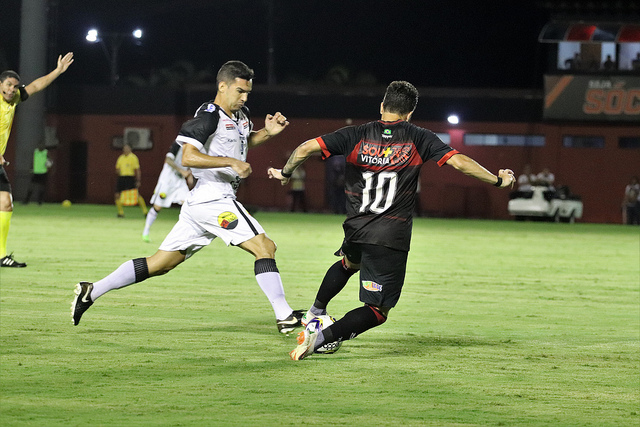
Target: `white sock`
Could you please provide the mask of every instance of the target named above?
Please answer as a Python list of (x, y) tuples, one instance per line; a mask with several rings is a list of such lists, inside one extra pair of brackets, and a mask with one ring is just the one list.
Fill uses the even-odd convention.
[(149, 209), (147, 216), (146, 217), (145, 226), (142, 235), (147, 235), (150, 233), (150, 229), (155, 220), (156, 220), (158, 213), (153, 206)]
[(268, 298), (273, 308), (277, 320), (281, 320), (286, 319), (293, 311), (286, 300), (280, 274), (277, 272), (266, 272), (255, 275), (256, 279), (260, 287)]
[(93, 284), (93, 289), (91, 293), (91, 298), (93, 302), (102, 295), (107, 292), (115, 289), (119, 289), (135, 283), (136, 278), (133, 260), (129, 260), (124, 263), (113, 272), (104, 278), (98, 281)]

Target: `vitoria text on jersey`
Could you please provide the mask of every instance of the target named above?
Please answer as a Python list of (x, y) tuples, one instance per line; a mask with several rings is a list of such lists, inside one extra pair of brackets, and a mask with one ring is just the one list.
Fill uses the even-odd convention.
[(346, 159), (345, 180), (345, 190), (347, 198), (347, 218), (344, 223), (345, 237), (350, 242), (376, 244), (396, 249), (408, 251), (410, 246), (413, 213), (420, 170), (423, 163), (431, 159), (441, 166), (452, 156), (459, 153), (441, 141), (433, 132), (404, 121), (388, 122), (376, 121), (357, 126), (346, 127), (316, 139), (321, 146), (324, 158), (334, 155), (344, 155)]
[[(248, 148), (248, 139), (253, 127), (248, 108), (243, 107), (230, 118), (222, 108), (210, 101), (200, 106), (196, 112), (194, 118), (184, 123), (176, 139), (179, 144), (191, 144), (204, 154), (215, 157), (228, 157), (246, 161)], [(209, 168), (205, 169), (191, 168), (193, 175), (198, 181), (188, 200), (190, 204), (201, 203), (228, 197), (235, 198), (235, 193), (240, 181), (238, 174), (230, 167), (223, 168)]]

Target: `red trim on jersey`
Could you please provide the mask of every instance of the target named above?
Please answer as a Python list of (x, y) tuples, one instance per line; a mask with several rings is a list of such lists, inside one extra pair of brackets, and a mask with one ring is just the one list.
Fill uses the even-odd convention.
[(392, 122), (387, 121), (379, 120), (378, 121), (378, 122), (386, 125), (392, 125), (397, 124), (404, 121), (405, 120), (400, 119)]
[(318, 137), (314, 139), (317, 141), (321, 148), (322, 152), (322, 158), (323, 160), (331, 156), (331, 154), (326, 147), (326, 145), (322, 137)]
[(442, 166), (454, 155), (459, 153), (458, 151), (454, 149), (446, 154), (437, 162), (438, 166)]

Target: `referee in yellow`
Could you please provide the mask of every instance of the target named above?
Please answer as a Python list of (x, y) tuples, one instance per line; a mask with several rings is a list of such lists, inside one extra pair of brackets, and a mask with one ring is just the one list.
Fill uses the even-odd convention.
[(0, 73), (0, 89), (1, 93), (0, 100), (0, 267), (26, 267), (26, 263), (21, 263), (14, 260), (12, 254), (7, 255), (7, 240), (13, 208), (12, 196), (10, 183), (4, 167), (9, 164), (5, 161), (4, 156), (12, 126), (16, 106), (21, 102), (26, 101), (29, 96), (41, 91), (51, 84), (58, 77), (65, 72), (73, 61), (73, 53), (69, 52), (64, 57), (60, 55), (57, 62), (57, 67), (50, 73), (35, 80), (28, 85), (20, 85), (20, 76), (14, 71), (8, 70)]
[(123, 204), (132, 205), (139, 204), (144, 215), (148, 212), (145, 202), (141, 195), (136, 191), (136, 196), (135, 200), (123, 202), (121, 198), (121, 193), (127, 190), (137, 189), (140, 187), (141, 177), (140, 165), (138, 157), (133, 153), (130, 145), (126, 144), (123, 147), (123, 152), (118, 158), (116, 163), (117, 185), (115, 195), (115, 204), (117, 208), (117, 216), (120, 218), (124, 217)]

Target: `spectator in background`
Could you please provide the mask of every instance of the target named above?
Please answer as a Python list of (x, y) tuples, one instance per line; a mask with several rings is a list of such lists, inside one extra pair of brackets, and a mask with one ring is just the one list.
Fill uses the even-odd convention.
[(550, 172), (549, 168), (545, 167), (542, 171), (536, 175), (535, 180), (535, 185), (545, 186), (551, 191), (555, 190), (554, 184), (555, 178), (554, 174)]
[(32, 193), (35, 191), (36, 200), (40, 206), (43, 202), (47, 184), (48, 170), (54, 163), (48, 158), (48, 151), (43, 143), (40, 143), (34, 151), (33, 158), (33, 164), (32, 177), (24, 203), (25, 204), (29, 204)]
[(346, 196), (344, 190), (346, 161), (345, 157), (340, 155), (330, 156), (325, 162), (326, 168), (326, 185), (328, 201), (333, 213), (340, 214), (346, 213)]
[(306, 175), (304, 168), (300, 167), (293, 171), (290, 181), (291, 185), (289, 193), (291, 197), (290, 211), (293, 212), (295, 211), (298, 206), (303, 212), (307, 212), (305, 183)]
[(533, 186), (536, 181), (536, 176), (531, 173), (531, 166), (527, 164), (523, 168), (523, 173), (518, 177), (517, 181), (518, 187), (518, 191), (531, 191)]
[(612, 60), (611, 55), (607, 55), (607, 57), (605, 61), (603, 63), (603, 69), (606, 71), (612, 71), (616, 69), (616, 65), (614, 61)]
[(622, 205), (623, 219), (623, 224), (632, 225), (640, 225), (640, 183), (637, 176), (633, 176), (628, 184), (625, 188), (624, 200)]
[(581, 70), (583, 67), (582, 59), (581, 58), (580, 53), (576, 52), (574, 55), (574, 57), (570, 58), (565, 61), (565, 68), (569, 70)]
[(631, 64), (632, 68), (632, 70), (639, 71), (640, 71), (640, 52), (638, 52), (636, 56), (636, 59), (632, 60)]
[[(118, 158), (116, 163), (117, 185), (116, 191), (114, 196), (117, 209), (117, 216), (120, 218), (124, 217), (123, 205), (133, 205), (138, 204), (141, 208), (142, 212), (146, 216), (148, 212), (145, 202), (138, 192), (141, 181), (141, 174), (139, 160), (137, 156), (133, 153), (130, 145), (124, 143), (123, 152)], [(129, 190), (135, 190), (137, 191), (131, 193), (133, 198), (131, 201), (121, 200), (122, 193)]]

